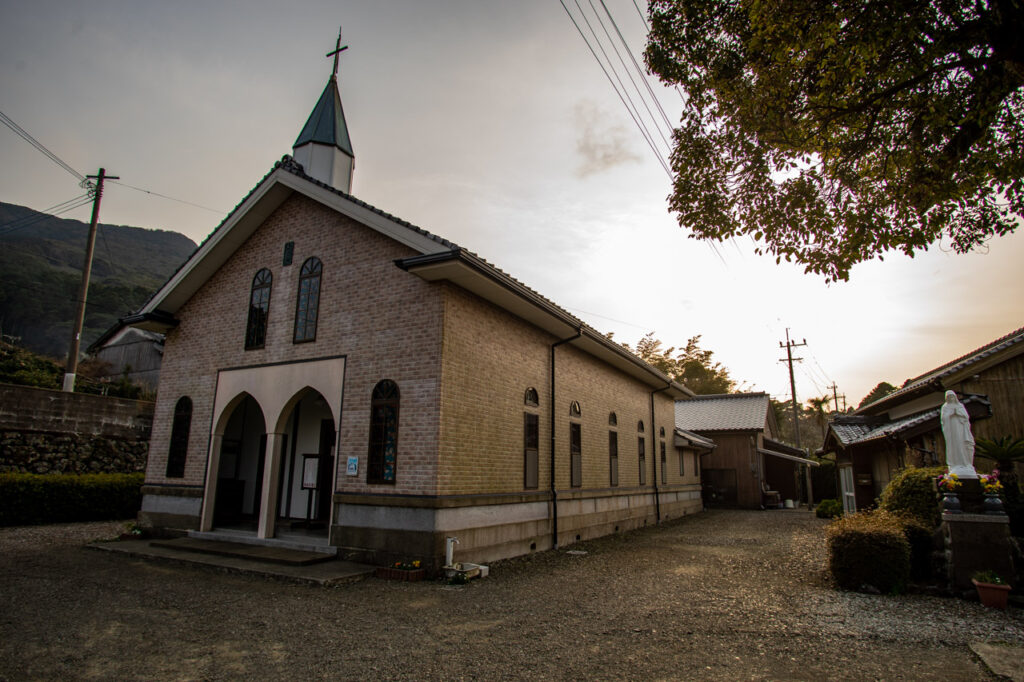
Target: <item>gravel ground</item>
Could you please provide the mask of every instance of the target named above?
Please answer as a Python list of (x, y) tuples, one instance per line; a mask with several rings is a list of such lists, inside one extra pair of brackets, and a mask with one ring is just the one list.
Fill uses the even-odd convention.
[(82, 548), (86, 541), (116, 535), (124, 524), (100, 523), (0, 529), (0, 679), (485, 679), (933, 679), (947, 681), (993, 679), (967, 647), (972, 640), (1024, 645), (1024, 613), (997, 612), (966, 601), (918, 595), (890, 597), (838, 592), (826, 583), (823, 522), (804, 512), (715, 511), (648, 529), (570, 546), (586, 555), (555, 551), (491, 564), (491, 576), (464, 586), (370, 580), (329, 589), (269, 582), (255, 578), (143, 561)]

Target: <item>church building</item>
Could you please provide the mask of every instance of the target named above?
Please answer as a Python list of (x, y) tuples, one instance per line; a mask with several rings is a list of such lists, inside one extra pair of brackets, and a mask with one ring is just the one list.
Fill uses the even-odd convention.
[(675, 402), (694, 394), (616, 343), (474, 253), (357, 199), (351, 193), (354, 155), (338, 89), (336, 69), (293, 146), (169, 280), (126, 324), (167, 335), (139, 522), (158, 531), (263, 544), (315, 543), (347, 559), (379, 564), (418, 559), (434, 570), (444, 563), (446, 537), (458, 537), (457, 560), (483, 562), (552, 548), (697, 512), (701, 505), (698, 446), (674, 429)]

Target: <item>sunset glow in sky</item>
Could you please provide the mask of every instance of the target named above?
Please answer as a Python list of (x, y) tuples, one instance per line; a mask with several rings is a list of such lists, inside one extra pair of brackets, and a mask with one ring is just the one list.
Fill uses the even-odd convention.
[[(988, 252), (957, 256), (944, 243), (913, 259), (895, 254), (854, 268), (850, 282), (829, 285), (798, 267), (755, 255), (749, 240), (712, 245), (690, 239), (666, 210), (670, 181), (557, 0), (376, 1), (372, 2), (176, 2), (95, 0), (74, 2), (0, 0), (0, 110), (79, 172), (93, 174), (102, 166), (131, 186), (190, 202), (198, 207), (111, 184), (102, 203), (102, 222), (175, 230), (200, 242), (293, 144), (328, 77), (338, 25), (344, 25), (340, 88), (356, 158), (353, 195), (477, 253), (616, 340), (633, 344), (647, 331), (676, 347), (697, 333), (743, 387), (788, 399), (789, 383), (779, 344), (787, 332), (808, 344), (798, 350), (797, 390), (800, 401), (823, 394), (832, 381), (854, 406), (879, 380), (897, 384), (1024, 325), (1024, 232), (990, 242)], [(74, 179), (7, 128), (0, 126), (0, 200), (41, 210), (81, 194)], [(632, 0), (605, 0), (636, 55), (643, 50), (645, 30)], [(675, 92), (655, 86), (670, 119), (677, 119), (681, 102)], [(87, 206), (65, 216), (88, 221)]]

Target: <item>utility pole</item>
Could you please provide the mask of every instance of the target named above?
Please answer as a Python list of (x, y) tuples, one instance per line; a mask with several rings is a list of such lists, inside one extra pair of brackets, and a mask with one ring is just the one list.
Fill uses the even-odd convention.
[[(787, 352), (787, 358), (778, 360), (781, 362), (787, 362), (791, 387), (792, 404), (794, 424), (795, 440), (795, 444), (798, 449), (802, 449), (800, 441), (799, 424), (799, 410), (796, 396), (794, 375), (793, 370), (793, 362), (797, 362), (802, 361), (802, 358), (793, 358), (792, 353), (792, 348), (806, 345), (806, 338), (800, 344), (790, 340), (789, 335), (789, 329), (786, 327), (786, 341), (784, 345), (781, 341), (779, 347), (784, 347)], [(804, 464), (808, 509), (813, 502), (812, 486), (809, 467)], [(799, 479), (797, 472), (794, 472), (794, 476)]]
[[(840, 396), (837, 393), (837, 386), (834, 382), (832, 385), (825, 388), (833, 390), (835, 412), (839, 413), (839, 406), (838, 401)], [(842, 397), (844, 402), (844, 409), (845, 405), (846, 398), (845, 393)]]
[(87, 295), (94, 251), (100, 205), (105, 179), (116, 180), (120, 176), (107, 176), (104, 168), (100, 168), (98, 174), (94, 176), (87, 176), (88, 179), (97, 179), (97, 184), (93, 194), (93, 204), (91, 221), (88, 236), (85, 259), (83, 266), (76, 321), (72, 331), (72, 336), (63, 383), (63, 392), (74, 392), (74, 387), (76, 375), (82, 330), (84, 322)]
[(787, 349), (787, 358), (778, 361), (788, 363), (789, 375), (791, 387), (792, 406), (794, 423), (795, 437), (795, 443), (798, 448), (801, 448), (799, 429), (799, 412), (795, 389), (795, 383), (793, 371), (793, 362), (797, 362), (802, 361), (802, 358), (792, 358), (792, 348), (806, 345), (806, 340), (800, 343), (789, 340), (789, 330), (787, 327), (786, 332), (786, 343), (779, 342), (780, 348)]

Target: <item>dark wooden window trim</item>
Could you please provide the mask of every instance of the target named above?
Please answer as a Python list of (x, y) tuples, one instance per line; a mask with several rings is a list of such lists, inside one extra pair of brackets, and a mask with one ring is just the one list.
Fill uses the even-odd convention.
[(570, 483), (571, 487), (582, 487), (582, 441), (581, 424), (578, 422), (570, 422), (569, 444), (570, 448)]
[(400, 394), (397, 384), (389, 380), (382, 380), (373, 389), (371, 407), (367, 470), (367, 483), (395, 485), (397, 467)]
[(293, 343), (314, 342), (316, 338), (320, 297), (322, 289), (322, 262), (316, 257), (310, 257), (302, 265), (298, 282), (293, 339)]
[(524, 412), (524, 489), (537, 489), (539, 474), (539, 414)]
[(187, 396), (181, 396), (175, 406), (165, 474), (167, 478), (183, 478), (184, 476), (193, 406), (191, 399)]
[(245, 350), (262, 349), (265, 344), (268, 325), (270, 302), (273, 276), (269, 269), (263, 268), (258, 271), (254, 277), (252, 282), (247, 320), (245, 342)]
[(618, 486), (619, 482), (618, 461), (618, 435), (616, 431), (609, 431), (609, 470), (610, 486)]

